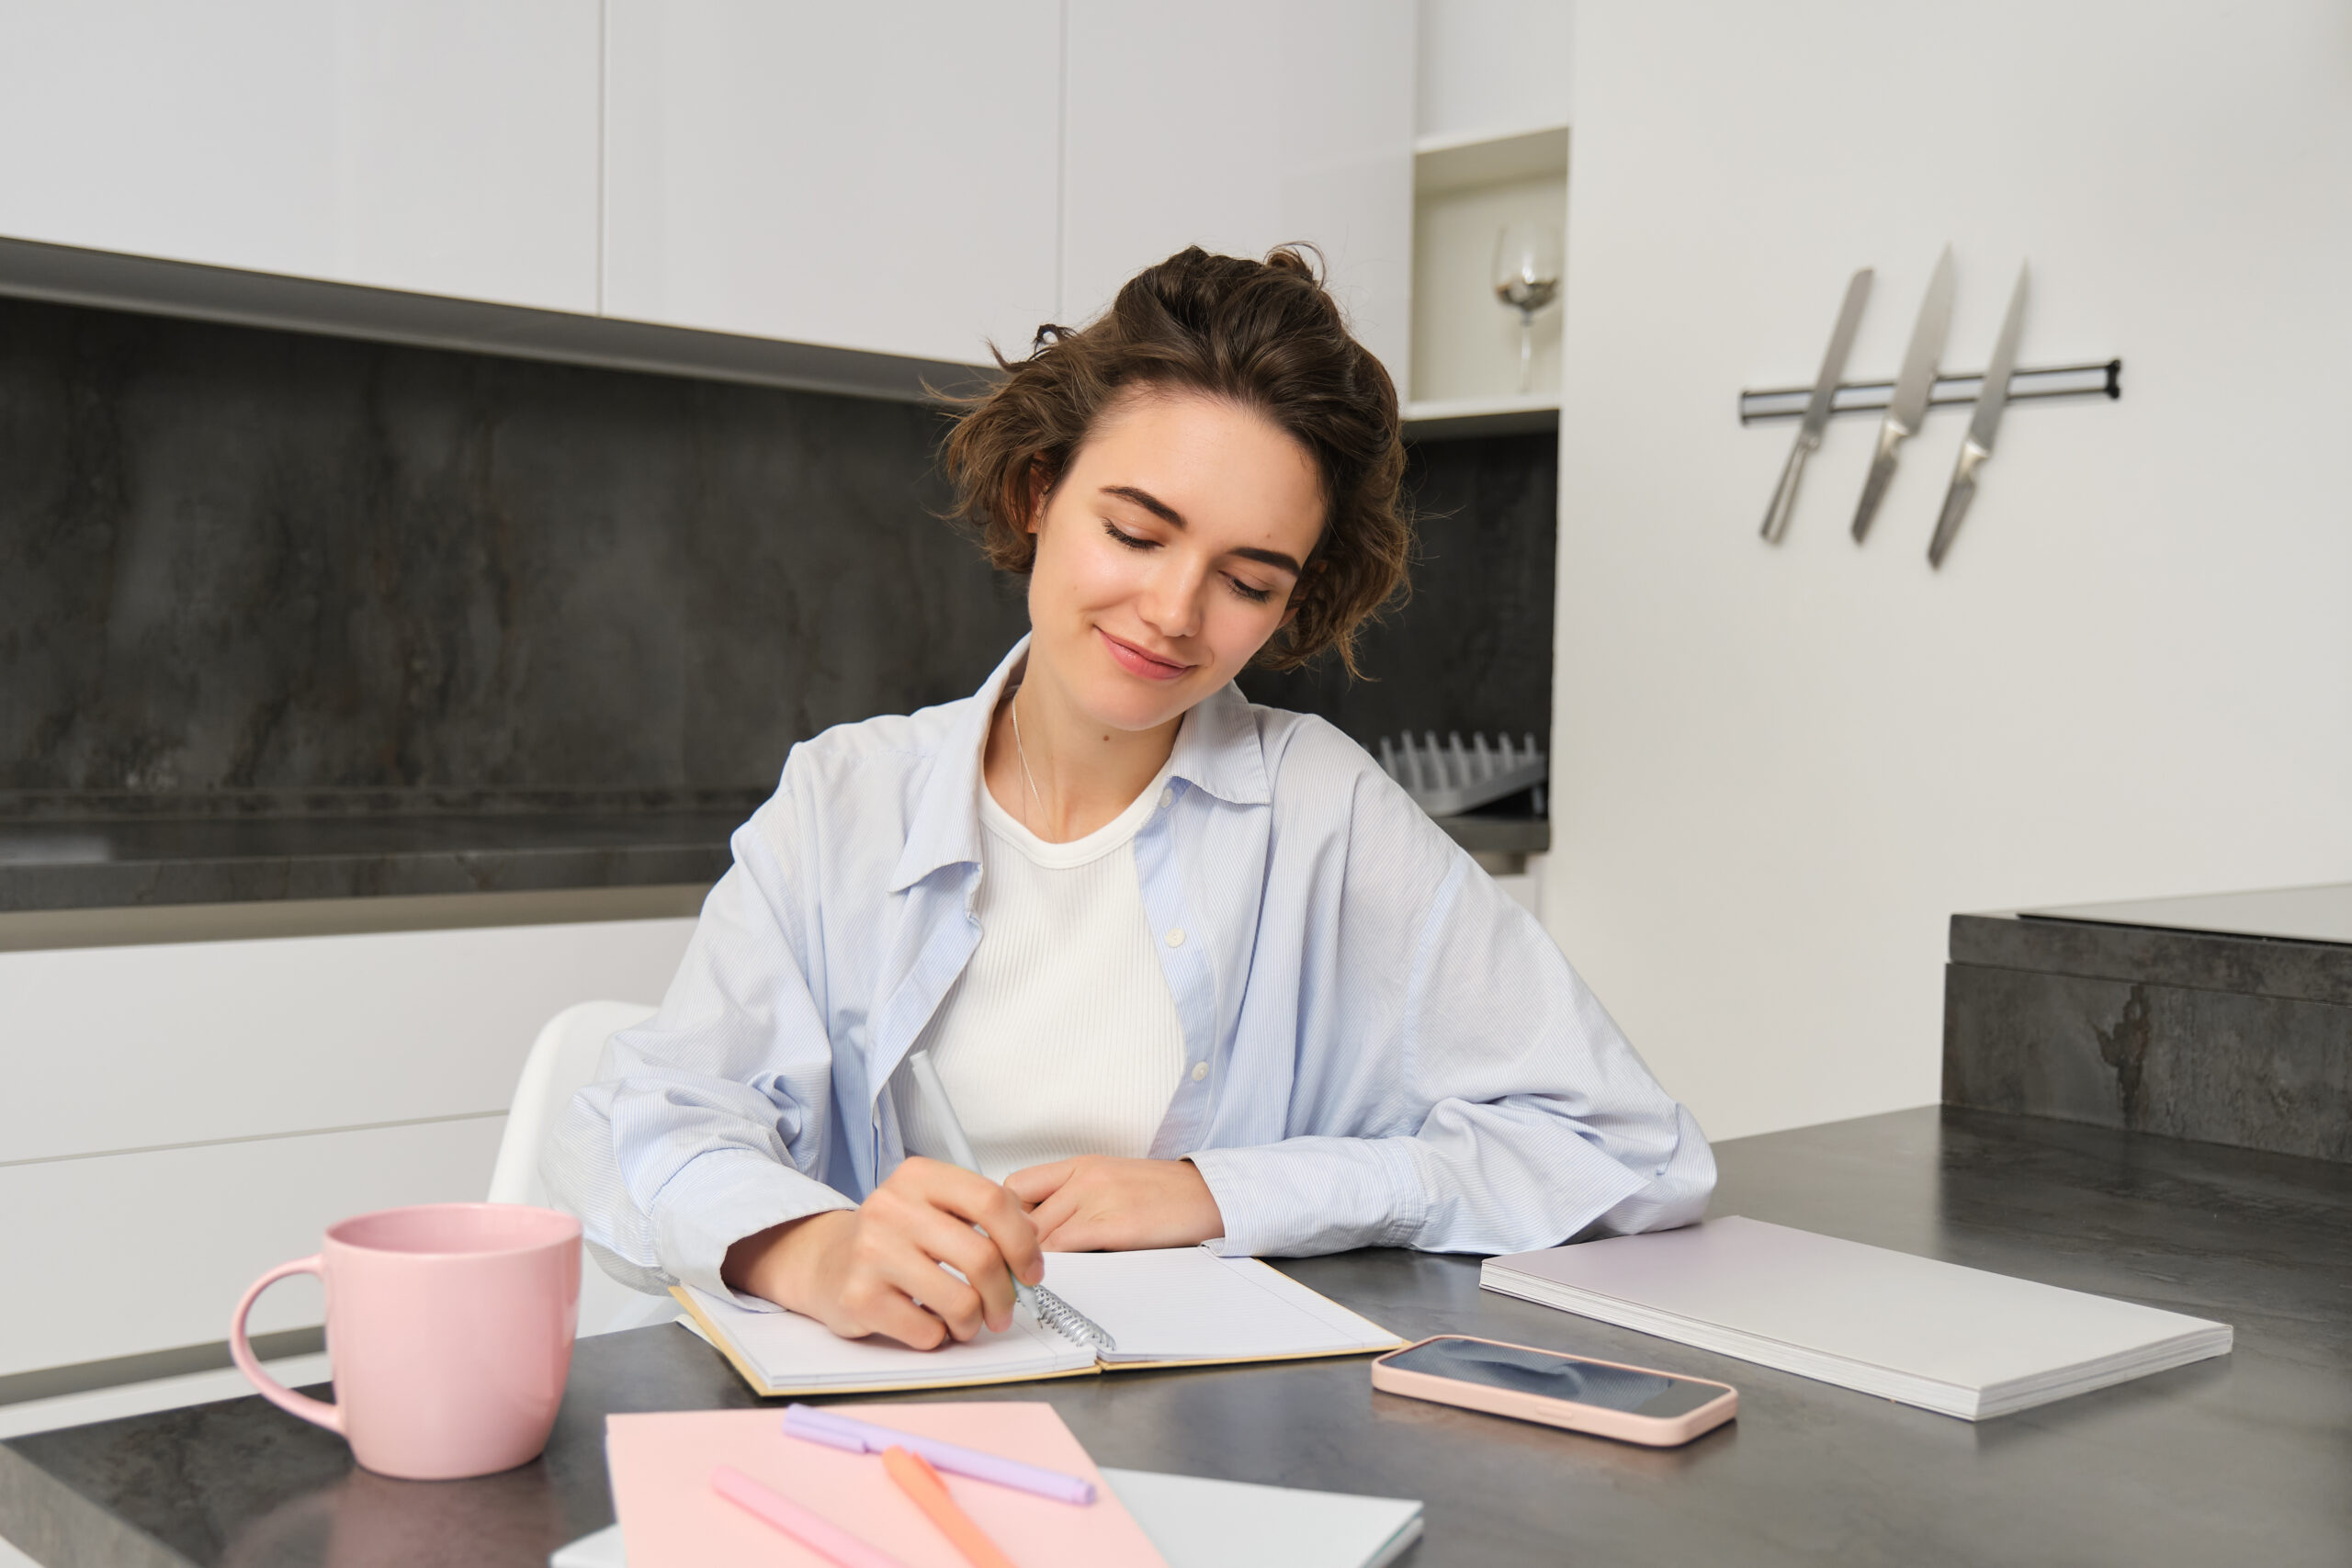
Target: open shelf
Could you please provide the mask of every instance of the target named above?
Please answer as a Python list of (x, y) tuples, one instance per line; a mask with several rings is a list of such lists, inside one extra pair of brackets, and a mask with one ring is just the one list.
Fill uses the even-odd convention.
[(1532, 223), (1557, 228), (1565, 224), (1570, 129), (1563, 123), (1512, 130), (1423, 137), (1415, 147), (1412, 361), (1406, 417), (1418, 439), (1544, 429), (1555, 423), (1561, 310), (1555, 304), (1536, 316), (1533, 370), (1528, 393), (1520, 393), (1519, 319), (1494, 297), (1491, 268), (1497, 233), (1506, 224)]
[(1406, 438), (1423, 441), (1556, 430), (1560, 403), (1556, 394), (1549, 392), (1408, 401), (1402, 410)]
[(1502, 132), (1478, 131), (1423, 137), (1415, 142), (1415, 179), (1417, 194), (1437, 194), (1451, 190), (1555, 176), (1565, 178), (1567, 167), (1569, 128), (1565, 123)]

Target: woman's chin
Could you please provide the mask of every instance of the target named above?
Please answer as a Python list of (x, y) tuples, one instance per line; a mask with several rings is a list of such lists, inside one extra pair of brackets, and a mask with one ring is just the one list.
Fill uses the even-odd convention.
[(1150, 682), (1121, 673), (1089, 682), (1084, 689), (1074, 694), (1077, 706), (1087, 720), (1105, 729), (1136, 733), (1155, 729), (1181, 716), (1195, 701), (1191, 682)]

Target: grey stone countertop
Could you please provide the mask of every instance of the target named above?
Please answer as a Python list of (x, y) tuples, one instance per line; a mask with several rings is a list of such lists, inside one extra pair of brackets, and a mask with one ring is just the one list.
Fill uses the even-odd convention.
[[(1363, 1359), (1130, 1374), (908, 1398), (1032, 1398), (1054, 1404), (1099, 1463), (1426, 1500), (1427, 1533), (1408, 1564), (1982, 1563), (2339, 1565), (2352, 1553), (2352, 1168), (1989, 1112), (1928, 1108), (1722, 1144), (1718, 1214), (1740, 1213), (2233, 1323), (2234, 1353), (1992, 1421), (1970, 1424), (1481, 1292), (1476, 1258), (1375, 1250), (1283, 1263), (1286, 1271), (1407, 1337), (1460, 1331), (1719, 1378), (1740, 1389), (1739, 1418), (1679, 1450), (1633, 1447), (1373, 1392)], [(606, 1412), (750, 1405), (755, 1401), (715, 1351), (669, 1325), (581, 1342), (557, 1432), (542, 1460), (472, 1483), (402, 1483), (356, 1471), (342, 1442), (250, 1398), (0, 1442), (0, 1529), (47, 1564), (542, 1564), (553, 1547), (611, 1521), (600, 1434)]]
[(254, 818), (0, 818), (0, 912), (228, 903), (265, 900), (526, 891), (711, 883), (730, 864), (729, 839), (750, 807), (718, 808)]
[(2332, 884), (2021, 910), (2024, 917), (2352, 945), (2352, 884)]
[(1959, 914), (1951, 917), (1948, 952), (1951, 964), (2115, 980), (2343, 1005), (2352, 1004), (2352, 944), (2326, 940), (2080, 919), (2037, 912)]
[[(540, 812), (169, 818), (0, 818), (0, 913), (342, 898), (713, 884), (731, 864), (729, 839), (758, 802), (723, 807)], [(1540, 852), (1549, 845), (1544, 820), (1463, 817), (1436, 819), (1470, 851)]]

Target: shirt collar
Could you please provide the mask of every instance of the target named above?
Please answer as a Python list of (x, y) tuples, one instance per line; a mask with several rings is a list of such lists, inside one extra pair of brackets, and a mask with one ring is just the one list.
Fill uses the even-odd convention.
[[(972, 697), (960, 705), (924, 782), (904, 849), (893, 872), (890, 891), (902, 891), (944, 867), (979, 862), (978, 804), (982, 761), (992, 716), (1008, 684), (1024, 669), (1030, 638), (1022, 637)], [(1262, 805), (1272, 800), (1260, 738), (1247, 698), (1229, 682), (1197, 704), (1187, 715), (1173, 750), (1171, 776), (1231, 805)]]

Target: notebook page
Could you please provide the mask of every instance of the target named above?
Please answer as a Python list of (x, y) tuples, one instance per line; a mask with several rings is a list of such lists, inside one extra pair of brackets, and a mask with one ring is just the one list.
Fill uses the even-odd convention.
[(1075, 1346), (1018, 1311), (1010, 1328), (1001, 1334), (986, 1331), (971, 1341), (947, 1344), (933, 1351), (914, 1350), (880, 1336), (858, 1340), (842, 1339), (816, 1320), (788, 1312), (753, 1313), (689, 1287), (696, 1305), (730, 1340), (770, 1386), (797, 1388), (899, 1382), (913, 1385), (1030, 1375), (1093, 1366), (1091, 1348)]
[(1395, 1337), (1307, 1291), (1255, 1259), (1227, 1259), (1195, 1247), (1119, 1253), (1048, 1253), (1046, 1285), (1112, 1335), (1119, 1348), (1103, 1360), (1235, 1359), (1337, 1352), (1394, 1345)]

